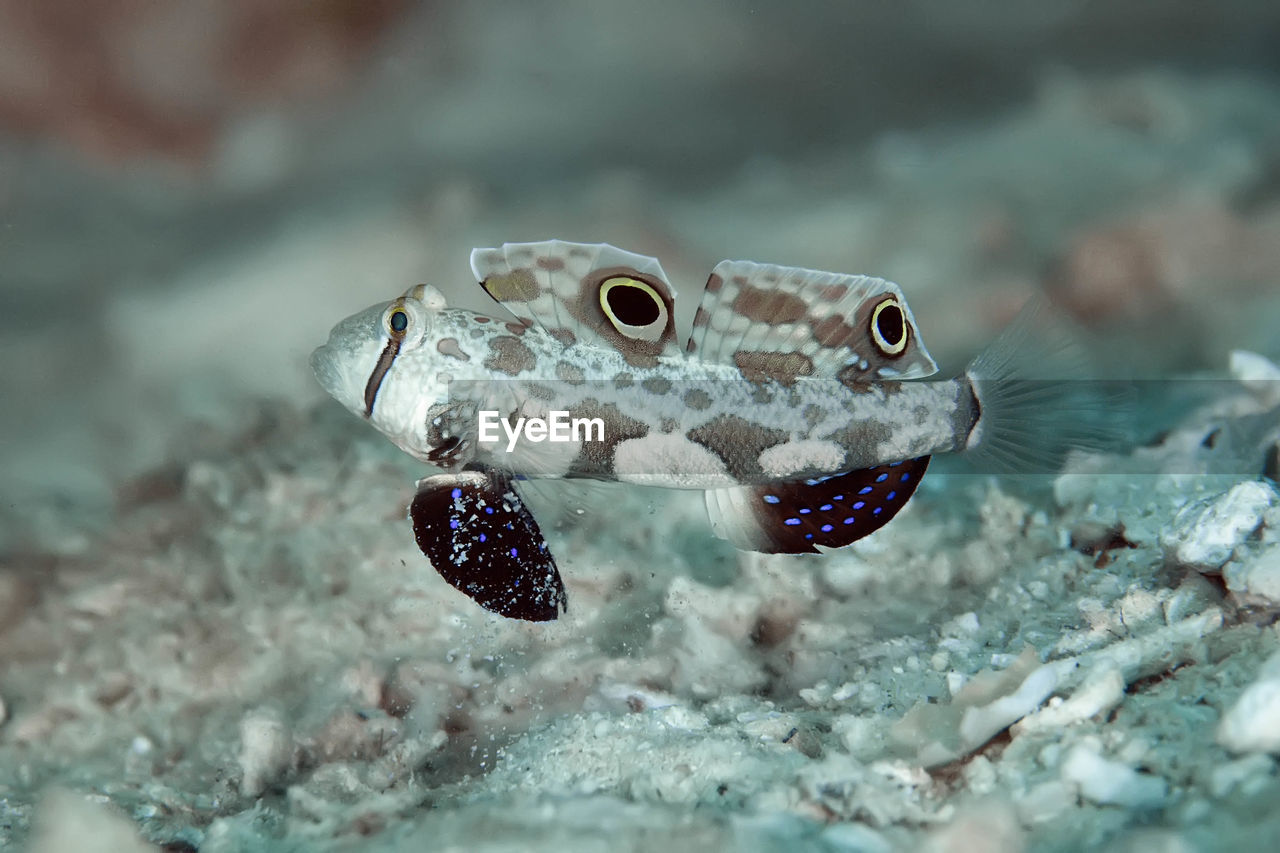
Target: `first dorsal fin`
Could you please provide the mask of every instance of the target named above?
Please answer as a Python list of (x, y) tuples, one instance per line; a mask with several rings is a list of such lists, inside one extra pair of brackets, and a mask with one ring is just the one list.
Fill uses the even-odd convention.
[(753, 486), (731, 487), (707, 491), (706, 502), (714, 533), (741, 549), (769, 553), (818, 553), (818, 546), (833, 548), (844, 547), (882, 527), (908, 502), (928, 466), (929, 456), (848, 472), (828, 477)]
[(578, 343), (617, 349), (633, 366), (650, 366), (660, 355), (679, 355), (674, 330), (674, 293), (657, 259), (627, 252), (607, 244), (581, 244), (555, 240), (533, 243), (508, 243), (498, 248), (479, 248), (472, 251), (472, 270), (487, 293), (528, 325), (537, 325), (567, 346)]
[(884, 279), (741, 261), (721, 261), (709, 276), (685, 351), (703, 360), (739, 366), (746, 378), (767, 378), (783, 381), (796, 376), (837, 377), (849, 382), (918, 378), (935, 373), (936, 366), (919, 339), (910, 310), (898, 286)]

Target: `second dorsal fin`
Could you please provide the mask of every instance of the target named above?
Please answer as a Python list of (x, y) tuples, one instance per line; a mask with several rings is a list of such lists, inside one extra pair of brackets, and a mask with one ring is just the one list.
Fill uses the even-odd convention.
[(740, 261), (721, 261), (708, 279), (685, 351), (695, 358), (738, 366), (746, 378), (768, 378), (782, 381), (799, 376), (838, 377), (849, 383), (918, 378), (933, 374), (937, 367), (919, 339), (913, 317), (898, 286), (883, 279)]

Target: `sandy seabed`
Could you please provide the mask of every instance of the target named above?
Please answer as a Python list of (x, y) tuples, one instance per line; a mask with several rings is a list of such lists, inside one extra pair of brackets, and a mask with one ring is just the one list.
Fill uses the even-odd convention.
[[(88, 381), (74, 358), (41, 361), (67, 392), (40, 398), (27, 376), (5, 381), (55, 428), (34, 431), (0, 457), (8, 481), (0, 567), (0, 841), (40, 850), (443, 850), (1248, 850), (1280, 836), (1280, 636), (1280, 495), (1274, 482), (1279, 434), (1280, 212), (1267, 145), (1280, 135), (1280, 97), (1258, 80), (1185, 78), (1163, 71), (1095, 81), (1055, 71), (1028, 103), (979, 128), (879, 135), (869, 146), (823, 153), (797, 167), (761, 162), (720, 186), (680, 194), (612, 173), (565, 190), (579, 203), (553, 236), (543, 206), (502, 214), (482, 189), (461, 180), (441, 186), (427, 206), (369, 203), (357, 211), (300, 219), (250, 248), (191, 263), (171, 290), (136, 288), (95, 306), (94, 336), (80, 342), (128, 380)], [(607, 498), (569, 483), (531, 496), (570, 592), (568, 615), (546, 626), (488, 615), (437, 577), (418, 552), (403, 511), (422, 469), (318, 392), (305, 372), (305, 353), (346, 313), (399, 292), (427, 269), (463, 283), (470, 244), (543, 237), (600, 239), (597, 222), (623, 247), (660, 254), (675, 280), (696, 283), (722, 254), (886, 275), (902, 282), (932, 349), (959, 364), (1042, 283), (1098, 331), (1126, 330), (1140, 371), (1203, 369), (1224, 378), (1184, 406), (1150, 406), (1139, 443), (1110, 455), (1078, 456), (1060, 477), (983, 477), (940, 462), (893, 524), (850, 548), (813, 558), (742, 555), (709, 534), (698, 495), (607, 487)], [(44, 352), (41, 328), (3, 341), (5, 360), (25, 364)], [(826, 195), (807, 175), (857, 176), (866, 193)], [(233, 330), (248, 344), (211, 357)], [(482, 306), (465, 282), (448, 295)], [(1046, 278), (1027, 273), (1054, 253)]]

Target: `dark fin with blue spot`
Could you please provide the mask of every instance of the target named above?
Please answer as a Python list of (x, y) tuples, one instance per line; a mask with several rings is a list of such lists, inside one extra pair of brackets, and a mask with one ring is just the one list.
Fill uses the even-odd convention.
[(769, 553), (818, 553), (818, 547), (835, 548), (846, 546), (882, 527), (905, 505), (915, 490), (928, 465), (929, 456), (815, 479), (713, 490), (707, 493), (707, 503), (714, 531), (741, 549)]
[(554, 621), (567, 606), (567, 595), (553, 558), (537, 524), (506, 476), (494, 471), (466, 471), (429, 477), (418, 482), (418, 491), (408, 511), (418, 546), (443, 578), (482, 607), (506, 617), (534, 621)]

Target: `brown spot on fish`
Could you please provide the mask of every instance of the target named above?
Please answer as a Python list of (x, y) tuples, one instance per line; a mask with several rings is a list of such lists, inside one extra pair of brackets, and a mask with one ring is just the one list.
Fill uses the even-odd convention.
[(722, 289), (724, 282), (722, 277), (716, 274), (709, 275), (709, 277), (705, 287), (705, 292), (714, 293), (718, 292)]
[(850, 421), (843, 426), (825, 435), (815, 436), (820, 439), (836, 442), (845, 452), (847, 465), (851, 468), (865, 467), (867, 451), (885, 442), (890, 438), (892, 431), (890, 425), (881, 421), (865, 419)]
[(830, 348), (837, 348), (848, 343), (856, 333), (854, 328), (845, 323), (843, 315), (833, 314), (816, 323), (810, 324), (815, 338), (819, 346)]
[(649, 425), (624, 415), (615, 404), (602, 404), (594, 399), (588, 399), (572, 409), (569, 415), (573, 418), (600, 418), (604, 425), (602, 441), (588, 441), (582, 442), (578, 457), (570, 467), (569, 476), (612, 478), (614, 471), (614, 457), (617, 445), (623, 441), (646, 436), (650, 430)]
[(669, 380), (661, 377), (650, 377), (642, 380), (640, 384), (643, 389), (650, 393), (659, 395), (668, 393), (671, 390), (672, 384)]
[[(651, 354), (633, 351), (629, 351), (619, 348), (624, 357), (624, 360), (630, 365), (639, 369), (644, 369), (656, 367), (658, 363), (657, 353)], [(651, 349), (655, 345), (642, 341), (631, 340), (638, 346), (643, 345), (647, 349)]]
[(801, 353), (789, 352), (737, 351), (734, 355), (734, 361), (743, 377), (751, 382), (775, 381), (788, 386), (794, 383), (796, 377), (812, 375), (814, 367), (812, 360)]
[(679, 428), (679, 422), (676, 418), (665, 417), (661, 419), (660, 426), (660, 432), (668, 434), (676, 432)]
[(528, 328), (528, 324), (521, 322), (507, 322), (505, 325), (506, 329), (513, 334), (519, 336), (523, 336)]
[(632, 386), (634, 383), (634, 378), (630, 373), (624, 372), (620, 372), (614, 378), (614, 382), (618, 388), (626, 388)]
[(437, 350), (443, 355), (465, 362), (470, 360), (470, 356), (461, 349), (458, 340), (452, 337), (447, 337), (440, 340), (437, 344)]
[(700, 388), (694, 388), (686, 391), (683, 396), (684, 403), (692, 409), (700, 411), (708, 409), (712, 403), (712, 398), (706, 391)]
[(469, 331), (470, 338), (477, 339), (484, 338), (488, 334), (486, 330), (476, 328)]
[(709, 324), (710, 314), (701, 305), (697, 310), (694, 317), (693, 324), (695, 328), (705, 327)]
[(786, 432), (758, 424), (735, 415), (721, 415), (701, 426), (687, 432), (686, 437), (704, 447), (720, 458), (734, 477), (743, 482), (761, 482), (764, 474), (759, 462), (760, 455), (769, 448), (787, 441), (789, 437)]
[(583, 372), (579, 367), (563, 361), (558, 361), (555, 367), (557, 378), (571, 385), (582, 385), (585, 381), (585, 376)]
[(820, 292), (821, 299), (825, 301), (837, 302), (843, 299), (846, 295), (848, 291), (848, 286), (843, 284), (825, 286)]
[(807, 306), (804, 300), (793, 294), (781, 291), (758, 288), (744, 283), (732, 304), (733, 309), (739, 314), (755, 322), (774, 324), (796, 322), (804, 318), (807, 312)]
[(531, 301), (537, 298), (541, 293), (541, 289), (532, 270), (522, 268), (514, 270), (504, 275), (496, 275), (488, 277), (482, 284), (483, 288), (496, 300), (500, 302), (513, 301)]
[(576, 336), (570, 329), (564, 328), (552, 329), (547, 330), (549, 335), (554, 339), (566, 347), (571, 346), (576, 342)]
[(563, 270), (565, 266), (563, 259), (557, 257), (541, 256), (535, 260), (537, 266), (541, 269), (552, 272)]
[(524, 371), (533, 369), (536, 364), (536, 359), (532, 351), (519, 338), (512, 336), (500, 336), (493, 338), (490, 342), (491, 353), (483, 363), (486, 368), (514, 376)]
[(555, 389), (545, 383), (537, 382), (529, 382), (524, 385), (526, 392), (530, 398), (546, 401), (552, 401), (557, 397)]
[(838, 377), (843, 386), (854, 393), (863, 394), (873, 394), (884, 401), (908, 390), (908, 384), (901, 381), (875, 379), (870, 377), (870, 370), (866, 371), (857, 370), (855, 366), (851, 365), (842, 370)]
[(491, 322), (491, 318), (482, 315), (478, 315), (473, 318), (475, 323), (482, 324), (487, 324)]
[(864, 392), (870, 387), (868, 378), (869, 366), (865, 369), (861, 367), (859, 363), (844, 366), (836, 376), (843, 385), (853, 391)]

